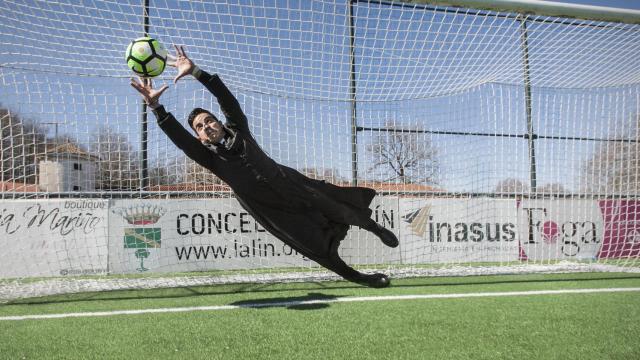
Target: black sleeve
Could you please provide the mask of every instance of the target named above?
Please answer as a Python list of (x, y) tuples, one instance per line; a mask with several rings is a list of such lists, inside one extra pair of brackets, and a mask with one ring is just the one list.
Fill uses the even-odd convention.
[(228, 127), (235, 128), (241, 131), (249, 131), (247, 119), (234, 95), (230, 91), (217, 74), (212, 75), (202, 70), (197, 78), (217, 99), (221, 109), (226, 118)]
[(207, 148), (195, 137), (191, 134), (177, 121), (173, 115), (165, 110), (163, 106), (160, 106), (153, 111), (158, 121), (159, 126), (176, 146), (182, 150), (190, 158), (197, 162), (197, 163), (215, 173), (215, 158)]

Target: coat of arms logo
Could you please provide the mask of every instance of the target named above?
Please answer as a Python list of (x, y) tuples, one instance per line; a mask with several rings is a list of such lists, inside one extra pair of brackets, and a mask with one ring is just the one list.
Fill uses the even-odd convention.
[(150, 269), (144, 267), (144, 259), (148, 258), (151, 254), (148, 249), (161, 247), (161, 227), (153, 227), (166, 212), (166, 209), (160, 206), (145, 204), (131, 206), (127, 208), (114, 208), (112, 212), (122, 217), (128, 224), (133, 226), (124, 229), (124, 249), (136, 249), (135, 253), (135, 257), (140, 260), (140, 265), (137, 269), (140, 273)]

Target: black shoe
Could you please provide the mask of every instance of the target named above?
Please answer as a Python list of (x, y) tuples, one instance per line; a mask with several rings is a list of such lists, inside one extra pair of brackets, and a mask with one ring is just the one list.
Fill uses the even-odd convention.
[(376, 223), (375, 229), (370, 230), (379, 237), (382, 242), (387, 246), (393, 248), (397, 247), (399, 245), (399, 241), (395, 234), (391, 231)]
[(387, 275), (379, 273), (373, 274), (362, 274), (356, 279), (351, 280), (362, 285), (374, 288), (384, 288), (390, 286), (390, 280)]

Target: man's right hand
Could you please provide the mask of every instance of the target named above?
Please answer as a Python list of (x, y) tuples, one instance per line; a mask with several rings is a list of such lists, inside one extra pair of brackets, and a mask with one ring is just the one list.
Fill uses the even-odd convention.
[(131, 78), (131, 86), (137, 90), (142, 96), (147, 104), (154, 110), (159, 104), (159, 99), (163, 92), (168, 89), (168, 85), (164, 85), (159, 89), (153, 89), (152, 81), (148, 78), (141, 78), (139, 77), (137, 82), (134, 78)]
[(175, 84), (179, 79), (192, 73), (196, 67), (192, 61), (186, 54), (183, 46), (178, 46), (174, 44), (176, 51), (177, 57), (170, 54), (167, 55), (171, 61), (168, 61), (167, 64), (177, 68), (178, 73), (174, 79)]

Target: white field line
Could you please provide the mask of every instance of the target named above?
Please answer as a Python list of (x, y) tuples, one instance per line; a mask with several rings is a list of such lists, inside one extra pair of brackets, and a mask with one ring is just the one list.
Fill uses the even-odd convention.
[(446, 299), (492, 297), (519, 296), (570, 294), (608, 293), (627, 292), (640, 292), (640, 288), (632, 287), (628, 288), (606, 288), (551, 290), (500, 292), (463, 293), (443, 294), (403, 295), (347, 297), (324, 299), (277, 302), (267, 302), (249, 303), (237, 305), (229, 305), (186, 307), (164, 308), (129, 310), (120, 310), (96, 312), (63, 313), (51, 314), (8, 316), (0, 317), (0, 321), (40, 320), (45, 319), (75, 318), (80, 317), (99, 317), (121, 315), (133, 315), (155, 313), (170, 313), (204, 311), (216, 311), (249, 308), (280, 307), (299, 306), (321, 304), (380, 301), (424, 300), (429, 299)]

